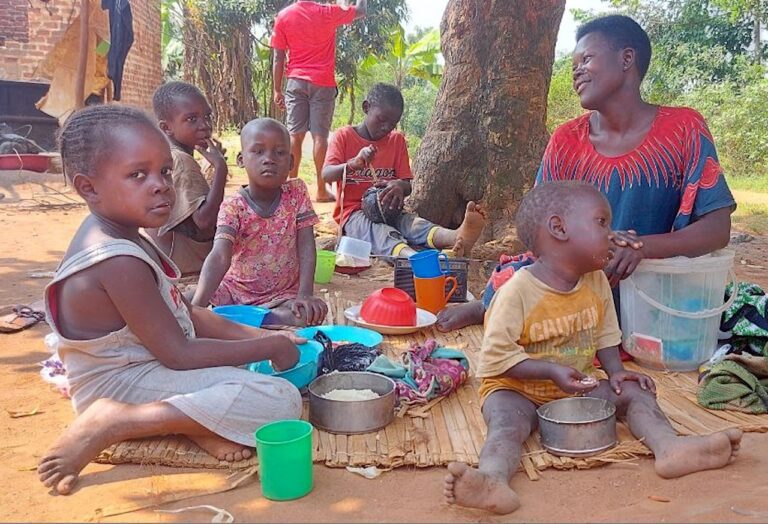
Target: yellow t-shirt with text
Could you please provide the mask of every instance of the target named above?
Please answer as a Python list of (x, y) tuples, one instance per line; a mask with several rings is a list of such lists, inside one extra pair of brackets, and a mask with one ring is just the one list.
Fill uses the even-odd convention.
[(521, 269), (497, 291), (485, 316), (485, 331), (476, 375), (483, 379), (479, 392), (482, 400), (496, 390), (515, 390), (538, 404), (569, 396), (549, 380), (518, 380), (502, 376), (505, 372), (528, 358), (542, 359), (574, 368), (587, 375), (596, 375), (593, 359), (598, 350), (621, 344), (621, 335), (608, 280), (601, 270), (584, 275), (573, 289), (567, 292), (557, 291), (539, 280), (527, 269)]

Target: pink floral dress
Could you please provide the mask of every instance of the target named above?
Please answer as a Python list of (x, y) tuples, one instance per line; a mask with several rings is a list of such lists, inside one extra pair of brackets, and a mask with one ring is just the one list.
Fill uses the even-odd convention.
[(294, 178), (282, 185), (279, 204), (268, 216), (262, 216), (260, 208), (253, 202), (246, 186), (223, 202), (218, 216), (215, 240), (226, 239), (233, 243), (233, 254), (230, 267), (210, 301), (215, 305), (240, 304), (273, 305), (296, 296), (298, 291), (300, 262), (298, 257), (297, 234), (300, 229), (314, 226), (319, 220), (312, 206), (308, 191), (303, 181)]

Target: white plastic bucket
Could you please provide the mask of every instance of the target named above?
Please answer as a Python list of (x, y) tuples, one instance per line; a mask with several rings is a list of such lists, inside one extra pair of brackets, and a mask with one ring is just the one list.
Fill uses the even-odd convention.
[(642, 261), (633, 274), (620, 283), (621, 322), (624, 348), (642, 365), (656, 369), (667, 369), (675, 371), (691, 371), (710, 358), (716, 349), (721, 315), (733, 302), (736, 293), (724, 304), (724, 293), (728, 277), (735, 283), (733, 268), (734, 251), (720, 250), (704, 256), (694, 258), (680, 257)]

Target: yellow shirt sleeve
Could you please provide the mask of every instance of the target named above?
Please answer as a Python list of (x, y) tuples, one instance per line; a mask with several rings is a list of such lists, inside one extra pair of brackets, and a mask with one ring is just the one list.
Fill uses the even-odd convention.
[(516, 275), (499, 289), (492, 300), (485, 317), (485, 330), (476, 373), (476, 377), (485, 378), (500, 376), (517, 364), (529, 358), (524, 349), (518, 342), (520, 338), (524, 324), (524, 314), (521, 284), (522, 280)]
[(622, 333), (620, 329), (617, 316), (612, 293), (608, 279), (603, 271), (596, 271), (589, 275), (590, 279), (590, 284), (596, 293), (602, 300), (602, 321), (598, 327), (595, 334), (595, 341), (597, 350), (599, 350), (620, 345), (622, 340)]

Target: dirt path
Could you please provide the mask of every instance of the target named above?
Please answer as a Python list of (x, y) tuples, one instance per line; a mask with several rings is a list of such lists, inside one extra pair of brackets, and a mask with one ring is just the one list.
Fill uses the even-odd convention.
[[(667, 482), (654, 475), (651, 460), (638, 460), (636, 464), (619, 464), (594, 470), (566, 472), (547, 470), (540, 481), (532, 482), (520, 473), (513, 482), (523, 499), (523, 509), (504, 519), (445, 505), (441, 498), (442, 467), (420, 470), (402, 468), (385, 474), (373, 481), (342, 471), (315, 465), (315, 488), (311, 495), (295, 502), (275, 503), (261, 498), (257, 482), (227, 493), (200, 497), (165, 505), (163, 510), (208, 503), (229, 510), (238, 521), (289, 521), (312, 522), (388, 521), (398, 522), (599, 521), (755, 522), (768, 519), (764, 512), (759, 518), (743, 516), (733, 511), (765, 511), (768, 497), (768, 439), (765, 435), (747, 434), (739, 460), (726, 470), (705, 473)], [(226, 473), (156, 467), (88, 465), (76, 492), (69, 497), (51, 496), (38, 482), (33, 470), (42, 454), (74, 416), (69, 403), (40, 380), (38, 362), (48, 357), (41, 339), (49, 330), (43, 323), (23, 333), (0, 336), (0, 419), (0, 475), (4, 479), (0, 497), (3, 521), (81, 521), (95, 517), (97, 509), (156, 500), (156, 495), (222, 486)], [(36, 202), (8, 197), (0, 206), (0, 305), (38, 300), (47, 280), (28, 277), (30, 271), (53, 270), (86, 211), (84, 207), (41, 208)], [(736, 267), (739, 277), (767, 284), (764, 262), (768, 243), (763, 237), (736, 246), (740, 259), (748, 261)], [(211, 522), (207, 513), (163, 514), (147, 510), (104, 519), (110, 521), (176, 521)], [(41, 186), (17, 184), (13, 188), (23, 199), (42, 190)], [(40, 415), (11, 419), (4, 410), (27, 411), (38, 408)], [(345, 290), (353, 286), (362, 293), (372, 285), (343, 280)], [(650, 500), (651, 495), (671, 499), (668, 503)]]

